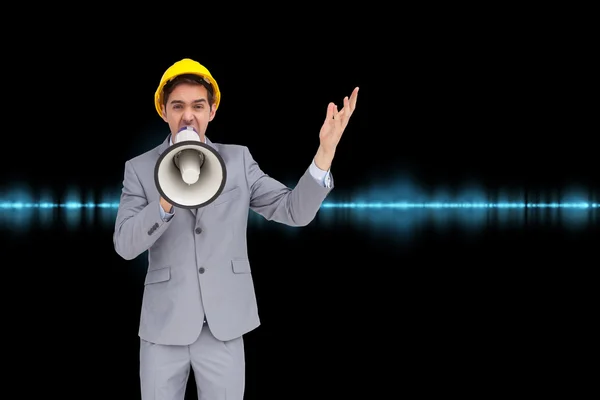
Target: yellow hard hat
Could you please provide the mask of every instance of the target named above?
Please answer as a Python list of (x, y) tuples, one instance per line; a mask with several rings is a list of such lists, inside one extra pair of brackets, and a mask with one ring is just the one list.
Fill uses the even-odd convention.
[(175, 63), (166, 70), (162, 77), (159, 85), (155, 93), (155, 106), (158, 113), (162, 118), (162, 101), (163, 89), (166, 83), (177, 76), (184, 74), (195, 74), (203, 78), (211, 84), (215, 101), (215, 110), (219, 106), (221, 94), (216, 80), (212, 76), (208, 69), (196, 61), (186, 58)]

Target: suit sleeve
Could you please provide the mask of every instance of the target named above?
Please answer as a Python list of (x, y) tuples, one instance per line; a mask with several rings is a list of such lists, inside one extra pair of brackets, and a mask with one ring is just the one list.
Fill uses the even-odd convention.
[(159, 201), (148, 202), (145, 192), (131, 162), (126, 161), (123, 186), (116, 218), (113, 240), (116, 252), (125, 259), (130, 260), (135, 258), (151, 247), (169, 225), (169, 220), (162, 219), (160, 211), (161, 207)]
[(293, 190), (263, 172), (246, 147), (244, 147), (244, 159), (247, 181), (250, 192), (250, 208), (268, 220), (291, 226), (305, 226), (312, 222), (326, 197), (333, 188), (333, 179), (329, 175), (329, 188), (318, 182), (311, 174), (308, 166)]

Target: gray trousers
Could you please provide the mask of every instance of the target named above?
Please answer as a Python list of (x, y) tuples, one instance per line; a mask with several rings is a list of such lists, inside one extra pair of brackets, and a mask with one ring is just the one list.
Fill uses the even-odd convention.
[(243, 400), (245, 380), (245, 364), (244, 345), (242, 337), (225, 342), (215, 339), (206, 322), (197, 340), (193, 344), (185, 346), (177, 346), (154, 344), (141, 339), (140, 348), (140, 377), (142, 400), (183, 400), (191, 368), (193, 368), (199, 400)]

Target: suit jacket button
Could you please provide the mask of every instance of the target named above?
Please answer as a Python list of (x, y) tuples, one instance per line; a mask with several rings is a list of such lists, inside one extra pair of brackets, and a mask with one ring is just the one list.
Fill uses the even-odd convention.
[(205, 272), (205, 268), (204, 267), (200, 267), (199, 269), (199, 273), (202, 274)]
[(198, 228), (195, 229), (195, 233), (198, 234), (200, 234), (202, 231), (202, 229), (198, 227)]

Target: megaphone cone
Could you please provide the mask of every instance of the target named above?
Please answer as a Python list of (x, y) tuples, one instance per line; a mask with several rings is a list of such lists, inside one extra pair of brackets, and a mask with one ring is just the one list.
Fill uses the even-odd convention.
[(227, 173), (224, 161), (219, 153), (208, 145), (197, 140), (183, 140), (171, 146), (161, 154), (155, 166), (154, 177), (157, 188), (162, 197), (171, 204), (179, 208), (196, 209), (208, 205), (220, 195), (226, 183)]

